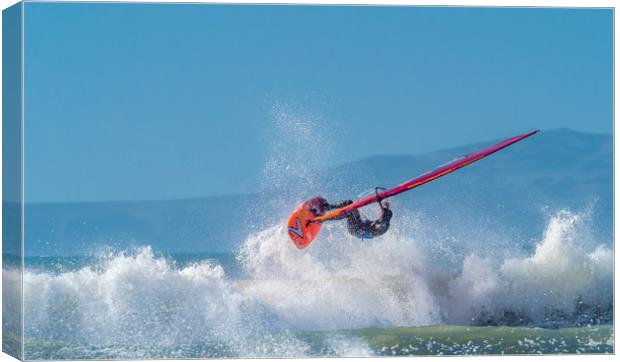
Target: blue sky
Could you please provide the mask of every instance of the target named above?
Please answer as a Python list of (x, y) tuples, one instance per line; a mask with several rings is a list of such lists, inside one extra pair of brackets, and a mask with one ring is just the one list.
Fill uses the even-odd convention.
[(267, 162), (274, 157), (274, 142), (294, 148), (298, 133), (272, 132), (278, 111), (284, 109), (296, 119), (317, 124), (317, 148), (325, 138), (339, 151), (330, 155), (317, 151), (326, 166), (379, 154), (412, 154), (510, 136), (529, 130), (568, 127), (587, 132), (612, 133), (612, 10), (599, 9), (543, 9), (372, 7), (267, 6), (27, 3), (25, 9), (25, 201), (146, 200), (255, 192), (259, 187)]

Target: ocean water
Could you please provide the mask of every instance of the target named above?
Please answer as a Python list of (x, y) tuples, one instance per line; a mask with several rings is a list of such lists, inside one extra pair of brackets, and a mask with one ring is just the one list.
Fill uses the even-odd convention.
[[(481, 232), (478, 240), (458, 240), (444, 237), (420, 215), (400, 215), (387, 235), (367, 242), (350, 237), (341, 223), (325, 224), (320, 240), (301, 252), (291, 245), (282, 222), (249, 236), (233, 254), (162, 255), (148, 246), (86, 257), (27, 258), (24, 279), (26, 359), (188, 358), (247, 357), (357, 356), (466, 354), (613, 353), (613, 254), (608, 243), (593, 239), (587, 212), (579, 213), (564, 210), (550, 216), (545, 231), (526, 248), (506, 246), (521, 244), (517, 241), (500, 240)], [(4, 273), (4, 289), (8, 296), (18, 287), (18, 273), (9, 267)], [(8, 316), (15, 304), (5, 303), (3, 312)]]
[[(411, 210), (396, 197), (391, 204), (396, 213), (390, 231), (378, 239), (362, 241), (349, 235), (343, 222), (329, 222), (323, 225), (320, 237), (308, 248), (300, 251), (293, 247), (286, 233), (286, 219), (296, 202), (309, 191), (329, 195), (319, 173), (325, 159), (340, 163), (337, 138), (342, 134), (325, 120), (279, 103), (273, 107), (273, 125), (264, 129), (271, 151), (261, 176), (262, 188), (279, 191), (268, 204), (249, 206), (268, 210), (278, 221), (251, 220), (259, 231), (250, 233), (241, 244), (228, 254), (164, 254), (150, 245), (122, 250), (104, 250), (89, 256), (26, 259), (23, 278), (24, 296), (25, 359), (103, 359), (370, 356), (465, 354), (517, 354), (614, 353), (613, 306), (613, 261), (612, 240), (601, 237), (590, 207), (582, 210), (546, 209), (544, 226), (535, 232), (536, 238), (526, 238), (508, 228), (483, 222), (473, 224), (455, 210), (451, 227), (420, 211)], [(4, 316), (15, 316), (20, 301), (12, 300), (21, 285), (20, 273), (6, 262), (3, 276)], [(3, 349), (10, 350), (19, 331), (19, 320), (3, 319)], [(373, 206), (362, 209), (362, 213), (374, 213)]]

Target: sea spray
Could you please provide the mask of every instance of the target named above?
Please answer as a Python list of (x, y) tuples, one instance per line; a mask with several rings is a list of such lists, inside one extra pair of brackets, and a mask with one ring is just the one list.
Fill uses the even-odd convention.
[[(109, 255), (90, 266), (72, 272), (52, 273), (38, 271), (25, 271), (26, 337), (30, 344), (28, 358), (62, 358), (67, 351), (71, 351), (71, 358), (91, 358), (98, 355), (112, 356), (116, 358), (200, 357), (298, 357), (313, 354), (308, 343), (299, 339), (278, 317), (271, 314), (261, 301), (243, 293), (243, 282), (228, 280), (221, 266), (206, 261), (179, 268), (174, 261), (156, 255), (147, 247), (131, 251)], [(353, 340), (343, 340), (334, 336), (321, 341), (320, 355), (366, 355), (370, 353), (363, 344)], [(18, 275), (17, 270), (4, 275)]]
[(499, 262), (470, 255), (465, 258), (461, 274), (449, 282), (449, 293), (442, 308), (445, 312), (447, 321), (451, 323), (526, 324), (543, 325), (575, 325), (581, 320), (586, 323), (597, 323), (596, 318), (603, 318), (603, 322), (611, 320), (613, 252), (603, 244), (597, 245), (591, 238), (587, 214), (576, 214), (563, 209), (550, 219), (542, 239), (537, 243), (532, 254), (508, 258)]
[(288, 323), (298, 329), (327, 329), (379, 327), (402, 325), (425, 325), (439, 322), (438, 311), (433, 304), (433, 294), (429, 289), (424, 257), (413, 240), (397, 233), (369, 242), (363, 242), (348, 235), (341, 225), (328, 225), (319, 242), (302, 251), (292, 247), (283, 227), (278, 225), (249, 238), (241, 249), (239, 255), (240, 261), (254, 280), (246, 291), (264, 302)]
[[(2, 275), (2, 308), (3, 312), (2, 325), (3, 334), (5, 339), (9, 338), (15, 338), (15, 342), (21, 336), (22, 328), (22, 275), (19, 268), (19, 264), (11, 266), (7, 266), (6, 259), (4, 262), (4, 269)], [(21, 342), (13, 343), (9, 346), (4, 346), (9, 348), (16, 355), (21, 355), (21, 351), (16, 351), (13, 349), (21, 349)], [(6, 336), (11, 334), (11, 337)]]
[[(227, 299), (234, 302), (234, 296), (224, 287), (211, 298), (206, 298), (215, 288), (222, 287), (223, 272), (221, 267), (204, 263), (180, 270), (174, 270), (169, 262), (163, 258), (156, 258), (150, 248), (142, 248), (133, 253), (122, 253), (107, 260), (100, 261), (103, 265), (90, 266), (76, 271), (54, 275), (26, 272), (25, 279), (25, 304), (28, 318), (27, 333), (34, 335), (49, 335), (62, 340), (78, 338), (93, 341), (108, 340), (117, 337), (124, 340), (134, 338), (147, 341), (163, 331), (165, 335), (178, 335), (178, 330), (185, 322), (192, 323), (191, 318), (183, 319), (183, 312), (188, 312), (191, 307), (198, 316), (202, 310), (213, 311), (226, 308), (222, 300)], [(69, 333), (65, 330), (56, 328), (44, 322), (59, 318), (67, 330), (80, 330), (80, 333)], [(196, 325), (196, 332), (205, 333), (206, 326)], [(218, 322), (214, 319), (211, 324)]]
[(222, 267), (207, 261), (178, 269), (169, 259), (155, 256), (150, 248), (143, 248), (131, 253), (122, 253), (101, 261), (102, 265), (56, 275), (38, 272), (26, 272), (24, 276), (26, 336), (71, 344), (104, 347), (117, 346), (125, 358), (138, 357), (152, 349), (174, 353), (175, 349), (193, 346), (205, 352), (198, 355), (215, 357), (238, 356), (303, 356), (306, 347), (277, 326), (277, 319), (270, 317), (259, 301), (253, 301), (241, 294), (233, 284), (226, 279)]
[(484, 247), (486, 240), (479, 240), (481, 257), (474, 251), (460, 255), (460, 262), (455, 264), (454, 260), (444, 263), (432, 254), (439, 253), (449, 254), (445, 250), (451, 243), (423, 243), (424, 232), (416, 227), (417, 222), (400, 218), (385, 236), (365, 242), (348, 235), (342, 225), (326, 223), (319, 239), (303, 252), (290, 246), (282, 226), (274, 226), (248, 238), (239, 253), (239, 259), (252, 279), (246, 291), (262, 301), (277, 315), (295, 328), (324, 329), (425, 325), (432, 324), (499, 324), (543, 326), (568, 326), (586, 323), (605, 323), (611, 321), (612, 285), (612, 254), (609, 248), (593, 240), (587, 212), (577, 214), (563, 209), (550, 218), (541, 240), (525, 250), (517, 247), (491, 251)]
[(288, 103), (276, 102), (271, 106), (270, 121), (263, 129), (263, 137), (268, 147), (261, 176), (261, 191), (265, 194), (278, 195), (271, 199), (271, 209), (278, 211), (287, 209), (291, 202), (297, 202), (300, 195), (304, 195), (308, 190), (323, 191), (324, 184), (321, 179), (321, 172), (325, 167), (340, 161), (338, 158), (337, 127), (333, 122), (328, 123), (321, 115), (314, 113), (299, 105)]
[[(389, 233), (379, 238), (363, 241), (350, 236), (342, 223), (326, 223), (320, 237), (306, 250), (292, 247), (281, 222), (246, 238), (236, 255), (246, 276), (241, 280), (232, 280), (220, 265), (211, 261), (199, 261), (188, 265), (157, 254), (149, 247), (107, 255), (78, 270), (60, 272), (27, 269), (24, 275), (26, 340), (30, 342), (32, 358), (50, 358), (61, 350), (38, 341), (49, 340), (76, 351), (84, 346), (120, 358), (166, 356), (225, 357), (335, 355), (366, 355), (374, 353), (362, 340), (337, 334), (319, 342), (300, 337), (304, 332), (375, 327), (419, 326), (445, 324), (488, 325), (571, 326), (611, 322), (613, 255), (608, 247), (593, 238), (587, 215), (563, 210), (551, 217), (539, 241), (527, 250), (516, 248), (500, 253), (448, 252), (459, 240), (426, 239), (428, 226), (411, 216), (399, 215)], [(435, 254), (451, 255), (450, 261), (442, 264)]]

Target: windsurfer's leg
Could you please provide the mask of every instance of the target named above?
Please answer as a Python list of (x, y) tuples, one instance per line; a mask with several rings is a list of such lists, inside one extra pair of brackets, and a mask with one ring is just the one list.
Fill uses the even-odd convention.
[(381, 213), (378, 219), (372, 222), (370, 229), (370, 231), (373, 237), (382, 235), (387, 232), (390, 226), (390, 221), (392, 217), (392, 211), (388, 208), (384, 208)]
[(358, 210), (356, 209), (357, 210), (353, 210), (346, 213), (345, 214), (347, 218), (347, 224), (348, 230), (352, 235), (357, 236), (358, 236), (359, 231), (363, 226), (363, 221)]

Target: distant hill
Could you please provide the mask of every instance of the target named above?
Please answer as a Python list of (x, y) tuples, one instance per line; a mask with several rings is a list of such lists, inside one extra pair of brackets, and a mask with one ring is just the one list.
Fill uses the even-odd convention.
[[(304, 187), (302, 180), (292, 180), (287, 190), (272, 190), (259, 194), (162, 201), (27, 204), (25, 210), (26, 255), (84, 254), (92, 252), (104, 245), (122, 249), (129, 245), (153, 245), (156, 249), (167, 252), (225, 252), (240, 244), (248, 233), (285, 216), (297, 201), (315, 194), (323, 194), (333, 200), (357, 197), (357, 193), (375, 186), (391, 187), (459, 156), (490, 145), (492, 141), (417, 155), (380, 155), (345, 164), (317, 173), (315, 180), (320, 180), (320, 189)], [(613, 202), (613, 136), (578, 132), (568, 129), (557, 129), (540, 133), (476, 163), (398, 197), (393, 202), (397, 216), (405, 209), (432, 215), (442, 227), (449, 228), (484, 223), (530, 238), (540, 234), (545, 221), (543, 209), (571, 208), (577, 212), (593, 204), (593, 221), (598, 233), (611, 241)]]
[[(469, 217), (473, 219), (487, 219), (504, 227), (518, 228), (520, 233), (532, 238), (530, 231), (539, 236), (545, 220), (542, 210), (547, 209), (551, 212), (560, 208), (569, 208), (578, 212), (593, 205), (593, 222), (600, 233), (611, 236), (613, 204), (613, 136), (578, 132), (568, 129), (557, 129), (542, 132), (469, 166), (398, 197), (395, 201), (404, 206), (414, 208), (418, 211), (431, 213), (446, 222), (453, 222), (454, 215)], [(489, 145), (495, 142), (485, 142), (419, 155), (377, 156), (343, 165), (328, 172), (330, 183), (334, 185), (334, 198), (346, 197), (347, 191), (367, 189), (369, 185), (393, 186), (457, 157)]]
[(25, 206), (25, 217), (26, 255), (46, 256), (51, 255), (71, 255), (88, 254), (100, 251), (103, 246), (118, 250), (133, 246), (152, 245), (158, 250), (169, 252), (201, 252), (205, 251), (226, 252), (230, 250), (231, 241), (240, 241), (248, 234), (239, 224), (243, 222), (244, 211), (247, 206), (260, 201), (260, 195), (235, 195), (230, 196), (158, 201), (55, 203), (29, 204)]

